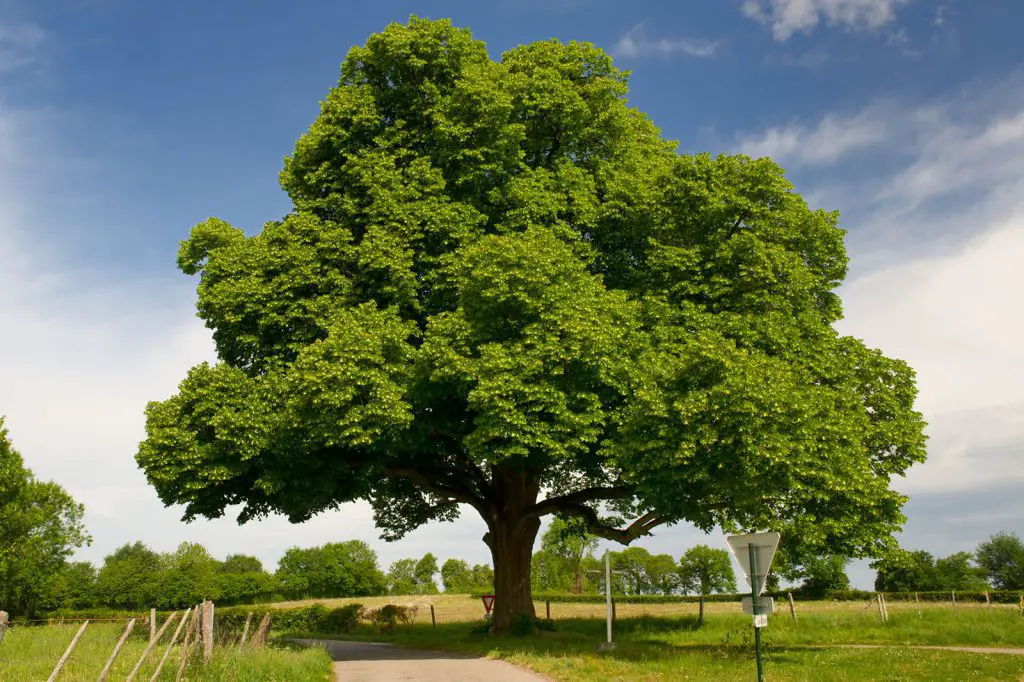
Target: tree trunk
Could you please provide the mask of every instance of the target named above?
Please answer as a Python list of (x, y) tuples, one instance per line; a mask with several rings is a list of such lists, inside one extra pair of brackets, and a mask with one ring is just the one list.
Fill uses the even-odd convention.
[(494, 567), (495, 600), (493, 613), (492, 632), (506, 632), (521, 614), (536, 618), (531, 585), (531, 563), (533, 546), (540, 527), (540, 519), (526, 519), (515, 523), (499, 522), (489, 531), (489, 540)]

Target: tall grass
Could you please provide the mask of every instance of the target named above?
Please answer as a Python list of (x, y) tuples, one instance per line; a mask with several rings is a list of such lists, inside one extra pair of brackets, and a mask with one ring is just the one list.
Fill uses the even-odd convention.
[[(269, 647), (239, 653), (229, 649), (215, 649), (213, 658), (208, 665), (203, 665), (193, 651), (184, 679), (192, 681), (217, 682), (261, 682), (265, 680), (307, 682), (332, 680), (330, 659), (322, 649), (291, 650), (285, 648)], [(0, 645), (0, 680), (7, 682), (38, 682), (46, 679), (76, 632), (77, 626), (16, 627), (9, 630)], [(121, 624), (97, 623), (89, 625), (59, 677), (62, 682), (95, 681), (124, 628)], [(139, 628), (139, 634), (130, 638), (122, 650), (109, 676), (110, 680), (124, 680), (146, 648), (148, 635), (144, 628)], [(163, 646), (158, 645), (150, 655), (136, 679), (148, 680), (165, 651), (170, 635), (165, 633)], [(175, 646), (158, 680), (174, 680), (180, 657), (180, 646)]]

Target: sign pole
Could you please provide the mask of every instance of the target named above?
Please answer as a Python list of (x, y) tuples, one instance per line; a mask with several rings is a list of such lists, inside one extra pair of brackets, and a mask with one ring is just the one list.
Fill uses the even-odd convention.
[(610, 552), (606, 550), (605, 557), (605, 567), (606, 579), (605, 583), (606, 589), (606, 609), (607, 631), (607, 645), (610, 649), (612, 645), (612, 614), (611, 579)]
[(760, 587), (758, 579), (757, 553), (755, 544), (750, 543), (748, 547), (751, 571), (751, 593), (755, 634), (755, 646), (758, 678), (758, 682), (764, 682), (762, 655), (761, 652), (761, 640), (760, 629), (758, 621), (760, 613), (759, 595)]

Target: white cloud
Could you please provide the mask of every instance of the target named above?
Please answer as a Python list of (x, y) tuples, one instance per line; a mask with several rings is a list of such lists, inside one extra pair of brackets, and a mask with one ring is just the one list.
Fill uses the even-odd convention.
[(613, 48), (613, 53), (618, 56), (633, 58), (652, 56), (668, 57), (677, 54), (681, 54), (698, 58), (709, 58), (715, 55), (719, 47), (719, 42), (688, 38), (672, 38), (652, 39), (648, 38), (641, 23), (632, 28), (622, 36)]
[(780, 126), (771, 127), (758, 134), (741, 138), (736, 145), (740, 152), (756, 158), (766, 156), (780, 162), (795, 166), (811, 166), (831, 164), (850, 154), (867, 149), (878, 144), (887, 138), (888, 122), (881, 106), (875, 106), (851, 117), (829, 114), (812, 126), (795, 122)]
[(831, 26), (841, 26), (852, 29), (877, 29), (895, 20), (895, 11), (900, 6), (906, 4), (911, 0), (745, 0), (742, 6), (743, 13), (748, 17), (771, 27), (774, 39), (782, 43), (798, 32), (809, 32), (823, 21)]

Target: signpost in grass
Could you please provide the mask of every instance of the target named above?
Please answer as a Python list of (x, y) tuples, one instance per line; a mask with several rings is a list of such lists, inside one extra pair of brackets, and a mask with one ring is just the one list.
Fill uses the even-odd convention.
[(767, 609), (762, 607), (760, 595), (764, 590), (771, 563), (779, 543), (780, 535), (776, 532), (729, 536), (727, 542), (730, 550), (740, 564), (751, 587), (750, 603), (755, 631), (755, 647), (758, 677), (758, 682), (764, 681), (760, 629), (767, 626)]

